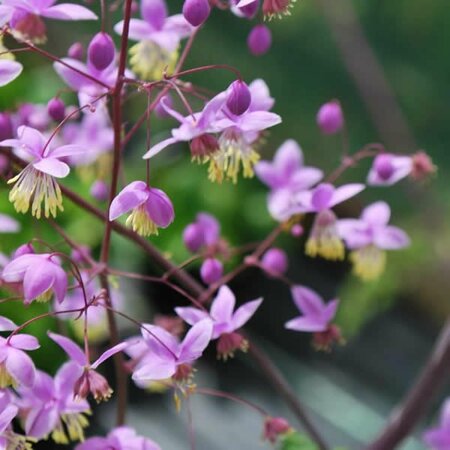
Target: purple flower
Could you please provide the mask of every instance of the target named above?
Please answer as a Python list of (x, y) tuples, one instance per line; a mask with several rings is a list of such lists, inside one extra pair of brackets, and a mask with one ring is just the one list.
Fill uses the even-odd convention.
[[(167, 7), (164, 0), (143, 0), (141, 3), (141, 16), (143, 20), (139, 19), (131, 19), (129, 29), (129, 39), (141, 42), (130, 48), (130, 53), (131, 57), (130, 62), (133, 72), (139, 75), (141, 79), (150, 80), (159, 79), (165, 70), (170, 74), (174, 70), (178, 56), (178, 48), (180, 40), (190, 35), (194, 29), (186, 20), (181, 13), (168, 17)], [(122, 36), (123, 26), (123, 20), (114, 26), (115, 32)]]
[(251, 53), (256, 56), (260, 56), (266, 53), (270, 49), (272, 41), (272, 37), (270, 29), (265, 25), (259, 24), (254, 26), (248, 36), (247, 41), (247, 45)]
[(55, 0), (3, 0), (0, 10), (0, 27), (9, 22), (9, 25), (19, 38), (30, 39), (38, 43), (44, 42), (46, 38), (46, 28), (40, 17), (43, 17), (60, 20), (93, 20), (98, 19), (96, 15), (88, 9), (80, 5), (69, 3), (64, 3), (55, 5)]
[(344, 246), (337, 229), (337, 219), (331, 208), (340, 203), (360, 193), (366, 187), (362, 184), (349, 184), (336, 188), (328, 183), (322, 183), (312, 190), (301, 192), (296, 196), (297, 205), (294, 210), (298, 213), (304, 213), (313, 212), (317, 213), (313, 225), (310, 235), (306, 243), (306, 254), (312, 257), (319, 256), (332, 260), (342, 260), (344, 257)]
[[(9, 386), (17, 387), (18, 385), (21, 386), (31, 387), (35, 382), (36, 370), (33, 361), (24, 351), (36, 350), (39, 346), (37, 339), (33, 336), (26, 334), (16, 334), (6, 338), (0, 337), (0, 388), (5, 388)], [(17, 327), (8, 319), (0, 317), (0, 331), (11, 331)]]
[(238, 348), (245, 352), (249, 345), (236, 330), (240, 329), (255, 313), (261, 304), (263, 299), (261, 298), (248, 302), (244, 304), (234, 311), (236, 299), (232, 291), (226, 286), (222, 286), (212, 304), (209, 312), (192, 307), (180, 307), (174, 308), (177, 314), (190, 325), (194, 325), (208, 318), (213, 321), (213, 328), (212, 339), (216, 339), (220, 338), (217, 345), (219, 355), (225, 359), (233, 355)]
[(174, 211), (172, 203), (169, 197), (161, 190), (149, 187), (144, 181), (134, 181), (127, 186), (115, 197), (110, 206), (109, 219), (111, 222), (120, 216), (131, 211), (130, 215), (127, 219), (126, 224), (132, 227), (134, 231), (143, 236), (148, 236), (152, 234), (158, 235), (158, 228), (166, 228), (174, 221)]
[(314, 338), (314, 343), (317, 349), (328, 349), (333, 342), (341, 341), (341, 335), (338, 327), (331, 324), (335, 316), (339, 302), (336, 298), (327, 303), (314, 291), (306, 287), (299, 285), (295, 285), (291, 290), (294, 302), (302, 315), (286, 322), (285, 328), (296, 331), (315, 333)]
[(44, 204), (44, 214), (47, 219), (51, 215), (56, 218), (57, 209), (63, 210), (62, 204), (63, 200), (60, 188), (54, 178), (64, 178), (70, 173), (70, 167), (60, 159), (85, 152), (85, 148), (75, 145), (66, 145), (52, 149), (45, 138), (38, 130), (25, 126), (19, 126), (18, 131), (18, 139), (8, 139), (0, 142), (0, 147), (12, 147), (26, 156), (32, 161), (17, 175), (8, 181), (8, 184), (15, 183), (9, 194), (9, 198), (18, 213), (25, 213), (31, 208), (32, 215), (39, 219), (41, 216), (42, 204)]
[(205, 247), (210, 247), (215, 246), (218, 244), (220, 237), (220, 225), (215, 217), (207, 213), (198, 213), (196, 219), (196, 221), (188, 225), (183, 232), (183, 240), (188, 250), (194, 253)]
[(446, 399), (442, 408), (439, 426), (429, 429), (424, 433), (423, 438), (425, 444), (433, 450), (448, 450), (450, 447), (450, 400)]
[(25, 416), (24, 424), (26, 435), (40, 440), (50, 434), (53, 440), (59, 444), (67, 444), (71, 441), (84, 440), (84, 430), (88, 425), (86, 414), (90, 414), (90, 408), (88, 402), (74, 397), (74, 387), (77, 380), (81, 375), (83, 369), (73, 362), (68, 362), (61, 366), (54, 378), (41, 371), (37, 371), (34, 385), (30, 387), (22, 387), (18, 389), (20, 397), (19, 405)]
[(18, 77), (21, 73), (23, 69), (23, 65), (18, 62), (12, 60), (6, 59), (0, 59), (0, 87), (4, 86), (8, 84)]
[(95, 437), (87, 439), (84, 443), (78, 444), (75, 450), (156, 450), (162, 450), (155, 442), (148, 438), (137, 435), (134, 429), (126, 426), (122, 426), (113, 429), (106, 438), (100, 437)]
[(386, 153), (378, 154), (374, 159), (373, 164), (368, 175), (367, 182), (369, 185), (376, 186), (389, 186), (408, 176), (413, 171), (413, 161), (411, 157), (407, 156), (398, 156)]
[(14, 219), (7, 215), (3, 214), (0, 213), (0, 233), (14, 233), (19, 231), (20, 229), (20, 224)]
[(237, 115), (242, 115), (247, 111), (250, 106), (251, 102), (251, 96), (250, 89), (244, 81), (240, 80), (237, 80), (231, 84), (227, 90), (227, 96), (226, 105), (228, 109), (232, 114)]
[(322, 133), (328, 135), (334, 134), (338, 132), (343, 128), (344, 124), (344, 117), (339, 101), (331, 101), (323, 105), (322, 105), (317, 114), (316, 121)]
[(273, 161), (261, 161), (255, 167), (255, 171), (258, 178), (271, 189), (268, 199), (268, 208), (270, 213), (276, 220), (283, 221), (288, 219), (296, 210), (295, 208), (297, 204), (295, 194), (310, 188), (322, 179), (323, 175), (322, 171), (313, 167), (304, 166), (302, 150), (296, 141), (292, 140), (286, 140), (279, 148), (276, 152)]
[(70, 363), (76, 368), (78, 375), (73, 386), (72, 395), (79, 398), (84, 399), (91, 393), (96, 401), (105, 401), (109, 399), (113, 392), (105, 378), (96, 371), (99, 365), (117, 353), (124, 350), (129, 344), (125, 342), (120, 343), (105, 351), (96, 361), (91, 364), (87, 359), (87, 357), (77, 344), (70, 339), (64, 336), (49, 332), (48, 336), (65, 351), (70, 358)]
[(202, 281), (206, 284), (211, 284), (217, 282), (221, 277), (223, 273), (223, 265), (220, 261), (215, 258), (206, 258), (202, 264), (200, 270), (200, 274)]
[[(213, 325), (211, 319), (204, 319), (195, 324), (189, 331), (181, 343), (172, 335), (162, 328), (152, 325), (145, 325), (142, 329), (143, 342), (141, 341), (136, 343), (140, 351), (145, 348), (145, 353), (138, 359), (133, 372), (133, 380), (141, 385), (150, 381), (167, 379), (175, 375), (182, 366), (190, 365), (201, 356), (211, 339), (213, 329)], [(133, 346), (130, 351), (133, 352)]]
[(360, 219), (344, 219), (338, 220), (337, 225), (339, 235), (345, 242), (348, 248), (352, 250), (350, 258), (354, 266), (354, 272), (363, 279), (370, 280), (378, 277), (384, 270), (386, 258), (385, 250), (397, 250), (408, 246), (410, 241), (406, 233), (402, 230), (396, 227), (388, 225), (391, 211), (387, 203), (380, 201), (367, 206), (363, 211)]
[(0, 448), (5, 449), (29, 449), (31, 444), (27, 442), (27, 437), (15, 433), (12, 428), (12, 420), (18, 415), (19, 409), (15, 403), (15, 399), (9, 391), (5, 390), (0, 392)]
[(56, 257), (51, 254), (24, 254), (14, 259), (5, 266), (2, 273), (2, 278), (5, 282), (12, 283), (23, 283), (24, 304), (29, 304), (34, 300), (41, 302), (49, 301), (53, 292), (59, 304), (63, 301), (67, 291), (67, 276), (65, 272), (61, 267)]

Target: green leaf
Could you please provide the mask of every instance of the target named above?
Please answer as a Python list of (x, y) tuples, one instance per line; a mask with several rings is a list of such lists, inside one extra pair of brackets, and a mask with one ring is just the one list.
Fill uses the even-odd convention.
[(294, 431), (288, 433), (282, 437), (280, 441), (281, 441), (280, 450), (318, 450), (318, 446), (308, 437), (304, 435)]

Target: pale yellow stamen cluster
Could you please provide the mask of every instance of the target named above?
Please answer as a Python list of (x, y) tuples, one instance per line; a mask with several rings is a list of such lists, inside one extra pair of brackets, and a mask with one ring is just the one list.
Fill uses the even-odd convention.
[(66, 445), (70, 443), (70, 441), (84, 441), (84, 429), (89, 425), (89, 421), (85, 415), (80, 413), (81, 414), (67, 414), (62, 416), (60, 421), (57, 426), (54, 430), (51, 435), (52, 438), (56, 443)]
[(343, 243), (337, 234), (334, 226), (327, 226), (316, 229), (314, 234), (306, 241), (305, 252), (308, 256), (313, 257), (320, 256), (331, 261), (343, 260), (345, 255), (345, 248)]
[(165, 49), (154, 42), (144, 40), (130, 48), (129, 52), (130, 56), (130, 64), (133, 72), (140, 76), (141, 79), (149, 81), (158, 80), (162, 78), (164, 73), (171, 75), (175, 69), (178, 58), (178, 52), (177, 50), (170, 52)]
[(44, 203), (44, 216), (47, 218), (51, 216), (56, 217), (58, 209), (63, 212), (63, 200), (60, 188), (52, 176), (35, 169), (32, 165), (29, 165), (16, 176), (7, 182), (14, 185), (10, 192), (9, 199), (13, 204), (17, 212), (22, 213), (27, 213), (31, 205), (31, 214), (40, 220), (42, 213), (42, 203)]
[(18, 386), (16, 381), (11, 375), (7, 369), (5, 363), (3, 362), (4, 363), (0, 363), (0, 388), (2, 389), (6, 388), (10, 386), (14, 387)]
[(4, 436), (7, 440), (8, 444), (5, 450), (32, 450), (32, 443), (36, 442), (36, 439), (21, 435), (15, 433), (11, 431), (5, 431)]
[(0, 59), (15, 60), (15, 55), (6, 48), (3, 43), (3, 36), (0, 36)]
[(126, 220), (126, 225), (130, 227), (137, 233), (142, 236), (158, 235), (158, 230), (157, 226), (150, 218), (145, 210), (145, 207), (142, 205), (133, 210)]
[(353, 273), (365, 281), (373, 280), (379, 277), (384, 270), (386, 263), (386, 252), (372, 245), (370, 245), (351, 252), (349, 256), (350, 261), (353, 263)]
[(208, 170), (208, 178), (213, 182), (222, 183), (225, 178), (230, 180), (235, 184), (237, 183), (239, 174), (242, 166), (242, 173), (244, 178), (252, 178), (254, 175), (254, 165), (260, 160), (260, 155), (242, 139), (234, 137), (227, 137), (224, 133), (219, 140), (220, 149), (208, 158), (210, 163)]

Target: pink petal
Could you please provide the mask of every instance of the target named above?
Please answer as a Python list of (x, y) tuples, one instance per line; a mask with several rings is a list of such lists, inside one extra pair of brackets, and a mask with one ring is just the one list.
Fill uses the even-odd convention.
[(79, 145), (65, 145), (60, 147), (59, 147), (51, 151), (50, 152), (50, 156), (53, 158), (58, 158), (70, 156), (77, 156), (82, 155), (87, 153), (88, 149)]
[(38, 170), (42, 172), (57, 178), (63, 178), (67, 176), (70, 172), (70, 167), (65, 163), (55, 158), (48, 157), (42, 159), (34, 164), (33, 162), (33, 167)]
[(276, 188), (280, 183), (278, 173), (276, 169), (273, 164), (267, 161), (261, 161), (255, 165), (255, 172), (258, 178), (266, 185), (271, 188)]
[(144, 381), (161, 380), (169, 378), (176, 373), (176, 365), (174, 360), (167, 360), (156, 358), (155, 357), (144, 361), (146, 363), (141, 366), (134, 372), (132, 376), (133, 380), (138, 381)]
[(58, 267), (54, 267), (53, 271), (55, 278), (53, 288), (57, 302), (62, 303), (65, 298), (67, 292), (68, 284), (67, 276), (65, 272), (62, 268)]
[(213, 319), (218, 322), (227, 322), (231, 321), (235, 304), (235, 297), (233, 293), (228, 286), (224, 285), (219, 290), (217, 295), (213, 301), (210, 310), (210, 314)]
[(288, 177), (303, 165), (303, 154), (301, 149), (297, 142), (293, 139), (289, 139), (284, 142), (279, 148), (276, 153), (274, 159), (274, 163), (278, 169)]
[(335, 300), (330, 301), (326, 306), (323, 312), (322, 317), (324, 322), (329, 323), (334, 319), (339, 304), (339, 300), (335, 298)]
[(21, 73), (24, 67), (20, 63), (6, 59), (0, 59), (0, 87), (4, 86), (8, 84), (18, 77)]
[(87, 362), (86, 357), (84, 353), (78, 345), (70, 339), (66, 337), (52, 332), (48, 332), (48, 336), (65, 351), (70, 358), (75, 361), (81, 366), (85, 366)]
[(362, 212), (361, 219), (366, 222), (375, 225), (385, 225), (389, 222), (391, 213), (389, 205), (386, 202), (380, 201), (372, 204), (366, 207)]
[(0, 214), (0, 232), (4, 233), (11, 232), (18, 232), (20, 229), (20, 224), (14, 219), (4, 214)]
[(370, 227), (365, 223), (358, 219), (339, 219), (336, 223), (338, 234), (345, 242), (349, 249), (357, 249), (371, 244), (373, 240), (373, 234)]
[(48, 8), (40, 12), (42, 16), (55, 19), (66, 20), (95, 20), (98, 18), (93, 12), (86, 8), (80, 5), (68, 3), (63, 3)]
[(148, 199), (149, 193), (146, 183), (142, 181), (134, 181), (125, 187), (114, 199), (111, 204), (109, 212), (109, 220), (112, 221), (142, 204)]
[(29, 303), (50, 289), (53, 285), (55, 277), (50, 263), (43, 262), (42, 264), (29, 267), (25, 274), (23, 281), (24, 299), (25, 303)]
[(160, 327), (154, 325), (144, 324), (141, 330), (143, 336), (149, 348), (157, 356), (164, 359), (174, 359), (178, 356), (179, 350), (179, 344), (176, 338), (168, 332)]
[[(77, 362), (70, 360), (62, 365), (58, 370), (54, 378), (55, 390), (58, 397), (65, 400), (69, 399), (73, 399), (74, 395), (74, 390), (75, 384), (83, 374), (84, 368)], [(78, 399), (77, 401), (83, 410), (86, 404), (83, 405)]]
[(410, 240), (408, 236), (404, 231), (399, 228), (393, 226), (389, 226), (375, 232), (374, 243), (377, 247), (388, 250), (393, 250), (400, 249), (406, 247), (410, 245)]
[[(129, 26), (129, 38), (132, 40), (141, 41), (149, 38), (153, 31), (153, 29), (146, 21), (138, 19), (131, 19)], [(114, 30), (117, 34), (122, 35), (124, 21), (122, 20), (114, 26)]]
[[(74, 90), (78, 91), (86, 86), (95, 84), (90, 79), (80, 73), (75, 71), (69, 67), (60, 63), (56, 62), (54, 64), (54, 68), (60, 77), (64, 80), (66, 84)], [(70, 66), (75, 68), (84, 73), (90, 73), (86, 65), (80, 61), (74, 59), (68, 58), (64, 58), (61, 60)]]
[(9, 340), (11, 346), (17, 349), (26, 350), (35, 350), (40, 347), (39, 342), (34, 336), (26, 334), (17, 334), (12, 336)]
[(289, 321), (285, 323), (285, 328), (297, 331), (312, 332), (318, 332), (325, 331), (327, 327), (327, 324), (325, 324), (316, 318), (312, 317), (302, 316)]
[(191, 307), (176, 307), (175, 310), (176, 314), (186, 322), (190, 325), (193, 325), (198, 322), (204, 319), (209, 317), (208, 313), (204, 311), (197, 308)]
[[(1, 411), (0, 416), (0, 435), (4, 433), (4, 432), (8, 427), (16, 416), (18, 412), (18, 407), (14, 405), (10, 404), (9, 404)], [(7, 448), (6, 444), (5, 446), (5, 450)]]
[(328, 183), (323, 183), (318, 186), (312, 191), (311, 203), (315, 211), (321, 211), (330, 208), (332, 199), (335, 194), (335, 190), (334, 186)]
[(25, 145), (32, 153), (36, 155), (40, 155), (47, 141), (44, 135), (39, 131), (33, 128), (26, 126), (20, 126), (17, 131), (18, 138), (20, 141), (20, 146)]
[(165, 228), (173, 222), (175, 215), (172, 203), (170, 199), (165, 192), (159, 189), (154, 188), (150, 188), (149, 191), (148, 198), (145, 204), (146, 210), (148, 214), (151, 219), (158, 227)]
[(237, 309), (232, 319), (232, 325), (235, 330), (241, 328), (255, 313), (261, 304), (263, 300), (261, 297), (260, 299), (254, 300), (246, 303)]
[(296, 196), (288, 189), (280, 189), (271, 192), (268, 197), (268, 208), (269, 212), (274, 219), (278, 221), (282, 222), (290, 218), (294, 214), (299, 211), (300, 205), (299, 207), (296, 201)]
[(199, 358), (209, 343), (212, 337), (213, 327), (213, 322), (209, 319), (204, 319), (193, 326), (186, 335), (181, 345), (181, 349), (179, 357), (179, 363), (187, 363)]
[(41, 408), (32, 408), (29, 412), (26, 419), (25, 424), (25, 430), (27, 435), (38, 439), (42, 438), (51, 432), (57, 424), (59, 417), (58, 410), (53, 406), (49, 405), (45, 405)]
[(91, 365), (92, 369), (95, 369), (106, 360), (111, 357), (117, 353), (122, 351), (128, 346), (128, 342), (123, 342), (114, 346), (106, 351)]
[(144, 154), (143, 159), (149, 159), (157, 154), (163, 150), (170, 145), (174, 144), (174, 143), (178, 142), (176, 138), (171, 137), (171, 138), (166, 139), (153, 146)]
[(30, 265), (36, 263), (34, 262), (42, 256), (33, 254), (25, 254), (13, 260), (5, 266), (2, 272), (2, 279), (7, 282), (18, 282), (22, 280), (26, 271)]
[(35, 381), (35, 377), (36, 373), (34, 365), (31, 359), (27, 354), (20, 350), (15, 349), (10, 347), (8, 351), (8, 355), (5, 362), (8, 372), (12, 375), (14, 379), (18, 381), (20, 385), (27, 387), (31, 387)]
[(11, 331), (17, 328), (17, 326), (14, 322), (7, 318), (2, 316), (0, 316), (0, 331)]
[(291, 290), (294, 302), (299, 310), (306, 316), (311, 316), (318, 317), (322, 316), (323, 311), (325, 306), (322, 298), (314, 291), (306, 287), (299, 285), (295, 285)]
[(358, 194), (365, 189), (365, 185), (358, 183), (352, 183), (336, 188), (331, 201), (330, 207), (334, 206)]
[(280, 116), (274, 113), (263, 111), (257, 111), (251, 112), (245, 114), (240, 123), (240, 127), (244, 132), (249, 131), (258, 131), (263, 130), (278, 124), (282, 121)]

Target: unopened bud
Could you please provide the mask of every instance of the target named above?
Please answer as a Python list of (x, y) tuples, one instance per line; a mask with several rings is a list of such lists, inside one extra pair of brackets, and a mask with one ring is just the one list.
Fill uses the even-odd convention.
[(83, 45), (79, 42), (74, 42), (76, 43), (72, 44), (68, 50), (68, 56), (73, 59), (82, 60), (84, 55), (84, 49)]
[(226, 103), (228, 108), (233, 114), (237, 115), (241, 115), (247, 111), (250, 105), (251, 101), (251, 94), (249, 89), (245, 82), (241, 80), (237, 80), (232, 83), (228, 89), (227, 94), (228, 94)]
[(183, 235), (183, 241), (187, 249), (193, 253), (197, 252), (204, 243), (204, 239), (203, 232), (201, 229), (201, 227), (194, 223), (187, 226), (184, 230)]
[(433, 163), (432, 159), (427, 153), (423, 151), (419, 151), (412, 156), (412, 168), (411, 177), (416, 180), (422, 180), (429, 176), (433, 174), (437, 171), (437, 167)]
[(185, 18), (192, 26), (196, 27), (204, 23), (207, 19), (210, 13), (210, 6), (208, 0), (185, 0), (182, 11)]
[(327, 135), (334, 134), (341, 130), (344, 124), (344, 118), (342, 110), (339, 101), (331, 101), (323, 105), (322, 105), (317, 114), (316, 120), (319, 127), (322, 133)]
[(211, 284), (219, 280), (223, 273), (223, 264), (218, 260), (214, 258), (207, 258), (203, 263), (200, 269), (200, 274), (202, 281), (206, 284)]
[(272, 41), (271, 30), (265, 25), (261, 24), (255, 26), (251, 31), (247, 39), (247, 44), (250, 51), (253, 55), (258, 56), (265, 54), (269, 50), (271, 46)]
[(100, 180), (96, 180), (92, 185), (90, 189), (90, 193), (92, 197), (99, 201), (105, 201), (108, 199), (109, 189), (107, 185), (104, 181)]
[(115, 55), (115, 46), (113, 40), (107, 33), (101, 32), (94, 36), (89, 45), (88, 50), (88, 59), (96, 69), (101, 71), (107, 68), (111, 64), (114, 59)]
[(61, 122), (65, 117), (65, 105), (63, 101), (59, 98), (55, 97), (48, 102), (47, 106), (47, 110), (50, 117), (57, 122)]
[(288, 258), (286, 254), (283, 249), (277, 248), (271, 248), (265, 252), (261, 260), (261, 264), (264, 269), (268, 272), (274, 274), (281, 274), (285, 273), (288, 267)]
[(290, 432), (292, 428), (287, 420), (281, 417), (267, 417), (265, 421), (264, 426), (263, 439), (267, 440), (273, 444), (275, 444), (277, 440), (280, 436)]

